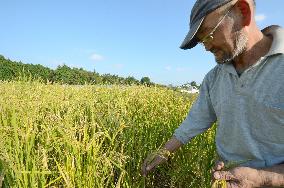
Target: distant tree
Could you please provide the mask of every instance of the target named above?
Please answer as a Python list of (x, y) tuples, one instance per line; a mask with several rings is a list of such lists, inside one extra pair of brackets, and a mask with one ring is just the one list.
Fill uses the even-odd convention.
[(135, 85), (139, 84), (139, 81), (134, 78), (133, 76), (130, 76), (125, 79), (125, 83), (128, 85), (134, 85), (135, 83)]
[(74, 76), (71, 68), (64, 64), (63, 66), (60, 65), (56, 68), (55, 73), (55, 77), (54, 75), (55, 81), (55, 82), (68, 84), (75, 84), (74, 81)]
[(149, 86), (150, 84), (151, 86), (151, 82), (149, 77), (142, 77), (140, 81), (141, 84)]
[(198, 86), (195, 81), (191, 81), (193, 82), (190, 82), (190, 85), (195, 87), (199, 87)]
[(16, 73), (17, 72), (14, 72), (18, 70), (15, 70), (15, 65), (6, 60), (0, 59), (0, 79), (3, 80), (13, 80), (11, 79), (15, 78)]
[(149, 84), (153, 84), (148, 77), (143, 77), (140, 81), (131, 76), (124, 78), (117, 75), (106, 74), (100, 75), (94, 68), (93, 72), (84, 70), (83, 68), (71, 68), (64, 64), (64, 65), (59, 66), (54, 70), (44, 66), (37, 64), (38, 65), (30, 64), (25, 64), (21, 62), (14, 62), (10, 60), (5, 58), (4, 56), (0, 55), (0, 80), (11, 80), (16, 79), (20, 77), (26, 77), (30, 79), (39, 79), (45, 82), (50, 81), (51, 83), (74, 84), (76, 85), (81, 84), (108, 84), (139, 85), (140, 83)]
[(118, 76), (116, 75), (107, 74), (103, 74), (102, 77), (102, 83), (105, 84), (111, 85), (112, 84), (116, 84), (116, 80)]

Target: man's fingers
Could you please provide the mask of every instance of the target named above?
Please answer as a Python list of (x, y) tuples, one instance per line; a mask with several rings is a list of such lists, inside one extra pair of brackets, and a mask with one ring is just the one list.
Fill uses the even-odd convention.
[(142, 176), (145, 176), (143, 177), (147, 176), (147, 174), (146, 170), (147, 164), (145, 160), (141, 168), (141, 172)]
[(229, 181), (228, 183), (227, 181), (227, 185), (226, 183), (227, 188), (240, 188), (240, 184), (237, 182), (233, 181)]
[(235, 176), (229, 171), (217, 171), (213, 173), (213, 176), (215, 180), (227, 180), (225, 181), (230, 180), (236, 180)]
[(154, 169), (155, 169), (155, 167), (162, 163), (166, 161), (167, 160), (159, 156), (157, 156), (150, 162), (149, 163), (147, 159), (146, 159), (143, 164), (142, 167), (142, 174), (143, 176), (147, 176), (148, 173)]
[(165, 159), (159, 156), (155, 157), (155, 158), (152, 162), (147, 165), (146, 170), (149, 171), (150, 171), (163, 162), (166, 161)]
[(214, 168), (213, 166), (213, 171), (219, 171), (223, 169), (225, 165), (223, 161), (217, 161), (215, 164)]
[(149, 170), (148, 166), (151, 162), (152, 161), (154, 160), (155, 156), (154, 154), (149, 154), (151, 155), (148, 155), (146, 159), (144, 161), (141, 168), (141, 172), (144, 177), (147, 176), (148, 172), (147, 167)]

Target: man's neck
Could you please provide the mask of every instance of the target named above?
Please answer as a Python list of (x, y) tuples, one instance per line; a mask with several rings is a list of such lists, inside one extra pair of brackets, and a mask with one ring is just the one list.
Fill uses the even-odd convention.
[(241, 72), (240, 73), (244, 71), (249, 67), (254, 64), (262, 57), (267, 54), (270, 49), (272, 42), (272, 37), (264, 35), (264, 34), (259, 31), (256, 35), (255, 33), (251, 39), (250, 37), (248, 42), (247, 49), (247, 50), (239, 56), (237, 57), (233, 60), (233, 64), (237, 72)]

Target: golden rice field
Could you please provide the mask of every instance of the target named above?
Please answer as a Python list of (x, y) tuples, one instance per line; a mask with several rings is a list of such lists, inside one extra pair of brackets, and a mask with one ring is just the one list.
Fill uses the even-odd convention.
[(168, 163), (158, 168), (146, 178), (140, 176), (140, 169), (142, 161), (150, 152), (154, 151), (166, 142), (185, 117), (196, 96), (184, 95), (178, 92), (163, 88), (136, 86), (66, 86), (54, 84), (43, 84), (37, 81), (15, 81), (11, 82), (0, 82), (0, 183), (2, 187), (23, 188), (65, 187), (70, 188), (109, 188), (177, 187), (210, 187), (210, 170), (215, 155), (214, 134), (214, 128), (206, 133), (195, 138), (192, 142), (181, 149), (170, 159)]

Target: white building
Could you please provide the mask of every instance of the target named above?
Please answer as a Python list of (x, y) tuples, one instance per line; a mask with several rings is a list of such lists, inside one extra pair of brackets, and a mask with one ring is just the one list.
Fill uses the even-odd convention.
[(181, 89), (180, 91), (183, 93), (188, 93), (192, 94), (199, 93), (198, 87), (197, 89), (195, 86), (193, 86), (190, 85), (186, 88), (188, 89)]

